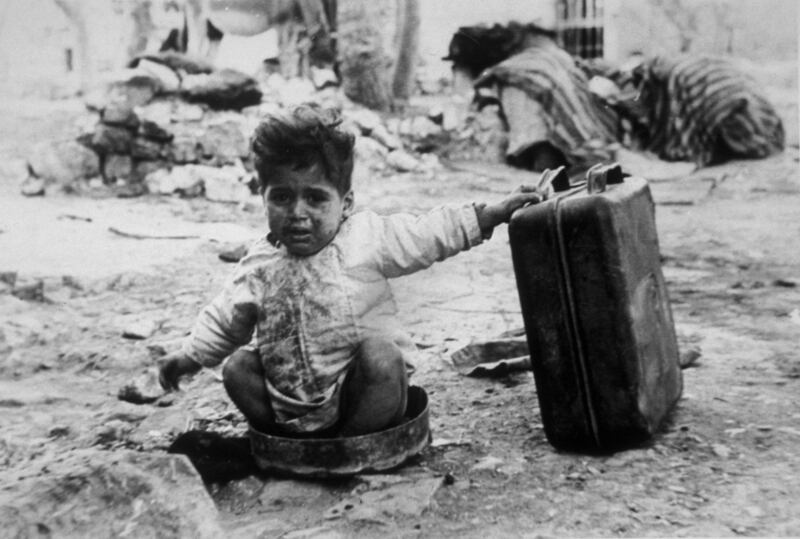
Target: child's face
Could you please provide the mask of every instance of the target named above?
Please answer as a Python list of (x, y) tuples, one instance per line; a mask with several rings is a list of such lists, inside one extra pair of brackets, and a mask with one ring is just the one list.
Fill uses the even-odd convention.
[(315, 165), (306, 169), (295, 170), (287, 167), (278, 167), (272, 170), (267, 187), (264, 193), (264, 200), (270, 232), (290, 253), (300, 256), (309, 256), (315, 254), (328, 244), (336, 235), (343, 220), (350, 214), (353, 204), (352, 191), (341, 196), (333, 184), (328, 181), (320, 166)]

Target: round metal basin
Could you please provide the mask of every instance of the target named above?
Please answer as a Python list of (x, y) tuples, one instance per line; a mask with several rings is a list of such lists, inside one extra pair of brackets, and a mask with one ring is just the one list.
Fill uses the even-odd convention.
[(419, 453), (430, 443), (428, 400), (426, 392), (421, 387), (411, 386), (408, 390), (407, 418), (400, 425), (378, 432), (360, 436), (331, 438), (294, 438), (269, 435), (250, 428), (249, 432), (252, 452), (257, 465), (264, 471), (284, 473), (314, 477), (328, 477), (354, 475), (358, 473), (384, 471), (402, 464), (406, 459)]

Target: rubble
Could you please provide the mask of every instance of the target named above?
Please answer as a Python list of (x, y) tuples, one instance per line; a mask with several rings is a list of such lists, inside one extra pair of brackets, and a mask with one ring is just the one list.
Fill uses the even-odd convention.
[(99, 156), (92, 150), (75, 141), (59, 141), (57, 142), (44, 142), (34, 146), (28, 159), (28, 167), (34, 177), (42, 179), (47, 184), (67, 184), (80, 179), (85, 179), (97, 176), (100, 172), (100, 163)]
[(136, 404), (146, 404), (154, 402), (165, 393), (159, 383), (157, 370), (153, 369), (148, 369), (129, 383), (122, 386), (118, 392), (117, 396), (120, 400)]
[(22, 183), (20, 187), (20, 191), (22, 195), (27, 197), (42, 196), (46, 194), (46, 184), (45, 179), (28, 176)]
[(25, 163), (11, 171), (19, 176), (20, 183), (30, 176), (21, 189), (28, 196), (41, 195), (50, 183), (66, 187), (81, 181), (92, 190), (104, 190), (108, 195), (120, 197), (137, 196), (146, 192), (158, 195), (205, 196), (208, 200), (246, 204), (254, 196), (248, 186), (254, 175), (250, 144), (253, 131), (264, 117), (301, 102), (315, 102), (342, 110), (343, 126), (356, 136), (357, 176), (402, 173), (430, 173), (438, 167), (436, 156), (416, 154), (415, 150), (430, 151), (449, 136), (459, 137), (450, 108), (441, 108), (400, 121), (350, 103), (333, 83), (329, 73), (318, 72), (318, 79), (285, 79), (276, 73), (259, 80), (229, 69), (215, 71), (211, 66), (180, 54), (157, 54), (134, 59), (130, 68), (108, 76), (102, 84), (85, 98), (90, 114), (79, 121), (81, 134), (73, 141), (36, 149)]
[(406, 151), (398, 149), (391, 152), (387, 155), (387, 163), (396, 169), (401, 172), (407, 172), (419, 170), (421, 165), (418, 159)]
[(181, 95), (190, 101), (205, 103), (213, 109), (233, 109), (240, 110), (245, 107), (261, 103), (262, 93), (257, 82), (252, 77), (231, 69), (224, 69), (206, 74), (187, 75), (182, 79), (180, 91)]

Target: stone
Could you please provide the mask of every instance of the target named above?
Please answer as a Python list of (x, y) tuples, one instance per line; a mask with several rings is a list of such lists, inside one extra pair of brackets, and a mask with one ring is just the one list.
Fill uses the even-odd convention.
[(464, 375), (483, 375), (487, 374), (504, 375), (522, 369), (530, 369), (530, 361), (527, 340), (523, 337), (499, 339), (475, 342), (457, 350), (451, 354), (451, 359), (457, 371)]
[(679, 364), (682, 369), (685, 369), (696, 365), (697, 361), (702, 357), (702, 353), (701, 349), (697, 346), (692, 346), (687, 349), (682, 351), (679, 356)]
[(173, 101), (168, 99), (157, 99), (145, 105), (133, 108), (140, 120), (140, 123), (151, 122), (157, 125), (163, 129), (165, 129), (172, 123)]
[(443, 122), (444, 117), (444, 113), (443, 109), (441, 105), (435, 105), (429, 109), (427, 116), (430, 120), (436, 124), (441, 126)]
[(382, 125), (379, 125), (370, 132), (370, 137), (381, 143), (390, 150), (400, 149), (403, 146), (399, 138), (389, 132), (387, 128)]
[(371, 488), (339, 503), (328, 509), (324, 514), (325, 519), (344, 517), (352, 521), (373, 521), (387, 518), (392, 519), (398, 517), (419, 517), (432, 503), (433, 497), (443, 482), (441, 478), (425, 477), (409, 478), (398, 481), (388, 480), (379, 484), (378, 488)]
[(135, 70), (127, 70), (127, 76), (121, 80), (114, 81), (110, 83), (107, 90), (106, 105), (111, 104), (117, 104), (127, 106), (131, 108), (144, 105), (150, 102), (162, 89), (159, 80), (151, 76)]
[(139, 131), (142, 137), (155, 142), (163, 143), (170, 142), (174, 136), (171, 132), (152, 120), (146, 120), (141, 123)]
[(135, 67), (139, 61), (148, 60), (163, 65), (171, 69), (177, 73), (188, 74), (209, 73), (214, 70), (214, 66), (206, 59), (202, 57), (180, 52), (167, 51), (153, 54), (148, 54), (136, 58), (130, 63)]
[(134, 167), (130, 181), (143, 183), (147, 175), (161, 169), (169, 169), (169, 164), (165, 161), (161, 160), (147, 161), (139, 161), (135, 160)]
[(161, 93), (175, 93), (179, 91), (181, 82), (180, 78), (174, 69), (167, 65), (145, 58), (141, 58), (135, 67), (141, 72), (159, 81)]
[(46, 191), (46, 183), (45, 179), (29, 176), (21, 183), (20, 192), (23, 196), (29, 197), (40, 196), (44, 196)]
[(13, 287), (18, 279), (18, 273), (14, 271), (0, 271), (0, 282), (9, 285)]
[(501, 459), (490, 455), (482, 458), (475, 464), (470, 468), (470, 471), (490, 470), (494, 470), (503, 465), (504, 461)]
[(178, 164), (191, 163), (197, 163), (202, 156), (199, 140), (203, 132), (202, 126), (198, 125), (182, 123), (183, 124), (175, 124), (173, 131), (174, 137), (167, 149), (167, 156), (168, 160)]
[(464, 119), (465, 113), (455, 106), (450, 106), (443, 109), (443, 115), (441, 125), (444, 130), (449, 131), (455, 130), (464, 123)]
[(346, 107), (351, 105), (346, 97), (339, 87), (333, 86), (326, 86), (315, 93), (312, 97), (313, 101), (318, 103), (325, 108), (332, 108), (336, 110), (342, 110)]
[(0, 160), (0, 179), (8, 180), (12, 183), (19, 183), (24, 181), (30, 174), (27, 161), (21, 158), (16, 159), (6, 159)]
[(712, 450), (715, 455), (723, 459), (727, 459), (731, 457), (732, 452), (729, 447), (722, 444), (712, 444), (711, 447)]
[(410, 130), (410, 136), (414, 139), (419, 140), (434, 136), (442, 132), (442, 127), (438, 125), (425, 116), (417, 116), (412, 119)]
[(226, 249), (222, 251), (218, 254), (218, 258), (224, 262), (233, 263), (238, 263), (241, 259), (245, 257), (248, 251), (248, 246), (244, 244), (235, 247)]
[(117, 180), (126, 180), (132, 176), (133, 170), (133, 162), (130, 155), (113, 154), (105, 155), (103, 166), (103, 176), (108, 183), (112, 183)]
[(339, 81), (337, 76), (333, 69), (325, 68), (319, 68), (312, 66), (310, 70), (310, 77), (313, 84), (316, 89), (321, 89), (330, 86), (338, 86)]
[(191, 165), (173, 167), (171, 170), (161, 169), (147, 175), (145, 179), (145, 183), (149, 192), (155, 194), (170, 195), (176, 193), (189, 193), (196, 192), (198, 187), (202, 187), (202, 179), (191, 171)]
[(201, 154), (206, 159), (213, 160), (215, 164), (231, 164), (248, 155), (250, 151), (249, 142), (243, 131), (242, 125), (238, 122), (230, 120), (208, 125), (198, 141)]
[(196, 122), (200, 122), (205, 117), (205, 111), (203, 107), (197, 104), (182, 102), (184, 101), (173, 101), (172, 104), (171, 120), (173, 123)]
[[(12, 316), (4, 313), (0, 320), (0, 349), (4, 349), (3, 344), (11, 348), (22, 348), (46, 342), (44, 338), (48, 333), (45, 322), (38, 317), (29, 315), (24, 312)], [(25, 309), (30, 309), (27, 302), (13, 296), (3, 295), (3, 304), (12, 299), (22, 304)], [(30, 366), (30, 358), (24, 354), (20, 358), (24, 365)], [(11, 356), (4, 358), (6, 365), (13, 364)], [(8, 393), (5, 388), (0, 394), (7, 397)]]
[(239, 110), (245, 107), (261, 103), (262, 93), (256, 80), (248, 75), (231, 69), (223, 69), (209, 74), (187, 75), (182, 79), (181, 95), (188, 100), (207, 104), (214, 109), (232, 109)]
[(359, 136), (355, 140), (354, 149), (355, 159), (362, 164), (366, 164), (369, 168), (378, 170), (384, 168), (388, 154), (386, 147), (371, 137)]
[(184, 454), (188, 457), (206, 483), (222, 483), (246, 478), (256, 474), (259, 470), (252, 455), (249, 438), (246, 436), (226, 435), (216, 432), (197, 430), (189, 430), (178, 435), (168, 448), (168, 452)]
[(134, 134), (131, 130), (123, 127), (114, 126), (102, 124), (98, 124), (91, 141), (92, 146), (99, 154), (129, 154), (131, 150)]
[(43, 302), (45, 301), (44, 288), (44, 281), (40, 279), (17, 279), (12, 290), (12, 295), (24, 301)]
[(137, 137), (132, 140), (130, 157), (131, 157), (137, 160), (154, 161), (166, 157), (168, 153), (164, 144), (142, 137)]
[(23, 537), (49, 535), (60, 537), (187, 537), (212, 538), (225, 536), (218, 521), (218, 513), (200, 478), (186, 457), (179, 455), (152, 454), (119, 450), (112, 452), (85, 448), (47, 460), (46, 465), (40, 461), (14, 474), (15, 478), (5, 482), (0, 494), (0, 520), (8, 537)]
[(171, 408), (155, 408), (142, 422), (137, 425), (128, 438), (131, 442), (143, 445), (149, 445), (166, 449), (170, 444), (175, 436), (187, 430), (192, 423), (192, 416), (178, 407)]
[(120, 388), (117, 395), (118, 399), (135, 404), (142, 404), (153, 403), (164, 394), (164, 390), (160, 385), (158, 371), (155, 367), (147, 370), (142, 374)]
[(135, 130), (139, 125), (139, 119), (131, 107), (124, 104), (109, 104), (103, 111), (101, 115), (101, 121), (105, 124), (115, 126), (124, 127)]
[(359, 127), (364, 135), (368, 135), (379, 126), (382, 125), (381, 118), (377, 113), (368, 109), (356, 109), (345, 112), (345, 116)]
[(294, 106), (306, 102), (313, 101), (315, 90), (314, 84), (309, 80), (305, 78), (293, 78), (286, 81), (278, 90), (280, 103), (288, 107)]
[(155, 320), (149, 319), (139, 319), (131, 322), (126, 325), (122, 332), (122, 337), (127, 339), (140, 340), (147, 339), (157, 332), (160, 326)]
[(428, 172), (433, 172), (442, 169), (442, 164), (437, 155), (433, 153), (424, 153), (419, 156), (420, 163), (421, 169)]
[(34, 145), (28, 160), (28, 165), (33, 175), (44, 180), (48, 184), (54, 183), (64, 185), (69, 184), (75, 181), (96, 176), (100, 173), (99, 166), (99, 157), (95, 152), (75, 141), (69, 140), (54, 142), (45, 142)]
[(255, 118), (259, 120), (264, 119), (281, 111), (283, 107), (277, 103), (273, 102), (263, 102), (257, 105), (254, 105), (243, 108), (240, 112), (245, 116)]
[[(250, 198), (251, 194), (249, 187), (243, 181), (247, 171), (241, 166), (226, 166), (224, 167), (205, 167), (197, 172), (202, 178), (204, 188), (205, 198), (212, 201), (223, 202), (233, 202), (238, 203)], [(200, 165), (196, 166), (198, 170)]]
[(403, 150), (396, 150), (389, 153), (387, 157), (387, 163), (398, 171), (405, 172), (414, 171), (420, 169), (420, 163), (414, 156)]

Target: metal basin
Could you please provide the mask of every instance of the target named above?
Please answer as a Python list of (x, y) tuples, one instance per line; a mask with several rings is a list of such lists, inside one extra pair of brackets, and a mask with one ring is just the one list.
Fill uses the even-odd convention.
[(385, 471), (400, 465), (410, 457), (420, 453), (430, 442), (428, 399), (426, 392), (421, 387), (411, 386), (408, 391), (407, 417), (402, 424), (379, 432), (353, 437), (323, 438), (289, 438), (262, 433), (251, 428), (249, 432), (253, 456), (259, 468), (265, 471), (315, 477), (329, 477), (353, 475), (359, 473)]

